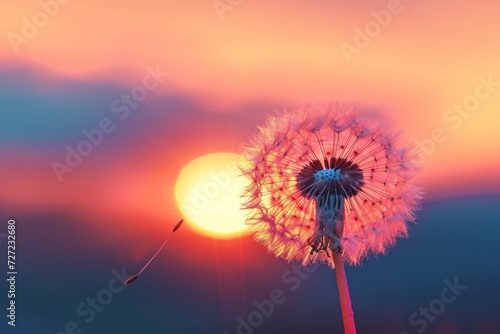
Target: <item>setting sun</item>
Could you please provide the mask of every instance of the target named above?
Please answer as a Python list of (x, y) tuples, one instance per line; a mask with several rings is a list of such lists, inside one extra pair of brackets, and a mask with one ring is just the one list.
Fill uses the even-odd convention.
[(241, 208), (242, 201), (240, 197), (244, 188), (244, 182), (236, 165), (241, 156), (231, 153), (214, 153), (197, 158), (189, 163), (181, 170), (175, 186), (175, 196), (177, 204), (183, 215), (194, 230), (204, 235), (219, 238), (233, 238), (246, 234), (245, 215)]

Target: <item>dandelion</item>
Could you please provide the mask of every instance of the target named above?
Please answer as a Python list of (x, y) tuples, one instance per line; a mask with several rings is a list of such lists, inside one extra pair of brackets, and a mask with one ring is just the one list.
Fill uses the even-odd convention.
[(355, 333), (354, 320), (344, 268), (344, 262), (355, 265), (370, 254), (382, 254), (395, 243), (397, 238), (407, 236), (407, 222), (414, 220), (414, 213), (421, 197), (420, 190), (410, 182), (417, 171), (414, 161), (415, 153), (412, 147), (403, 143), (401, 132), (397, 131), (388, 119), (373, 113), (360, 113), (352, 106), (328, 104), (291, 111), (277, 112), (267, 118), (266, 122), (249, 141), (244, 150), (245, 161), (241, 172), (249, 181), (244, 194), (245, 202), (243, 208), (248, 210), (247, 223), (256, 240), (265, 246), (269, 252), (288, 261), (299, 261), (305, 266), (316, 262), (325, 263), (336, 269), (344, 323), (346, 333)]

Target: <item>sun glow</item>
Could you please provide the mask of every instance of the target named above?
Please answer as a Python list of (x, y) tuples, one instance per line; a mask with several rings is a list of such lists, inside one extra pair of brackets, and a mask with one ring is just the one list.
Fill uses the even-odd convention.
[(245, 214), (241, 209), (242, 201), (241, 195), (245, 187), (245, 180), (240, 176), (240, 172), (237, 166), (240, 156), (232, 153), (214, 153), (196, 158), (184, 167), (178, 177), (174, 191), (177, 204), (183, 215), (194, 230), (204, 235), (219, 238), (232, 238), (241, 236), (246, 233)]

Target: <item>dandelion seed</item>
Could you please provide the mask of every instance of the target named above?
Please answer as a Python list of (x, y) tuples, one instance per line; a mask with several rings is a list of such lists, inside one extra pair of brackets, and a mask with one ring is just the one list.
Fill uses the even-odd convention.
[(149, 265), (159, 253), (163, 248), (169, 240), (173, 233), (177, 231), (183, 223), (183, 219), (181, 219), (174, 227), (172, 231), (168, 236), (160, 247), (157, 251), (143, 267), (137, 274), (133, 275), (126, 280), (125, 279), (124, 285), (127, 286), (133, 283), (142, 273)]
[(249, 141), (244, 153), (246, 163), (241, 168), (243, 174), (250, 182), (244, 194), (244, 209), (248, 210), (247, 222), (256, 240), (264, 245), (271, 253), (288, 261), (300, 261), (304, 266), (316, 262), (326, 263), (336, 269), (346, 333), (355, 333), (354, 323), (343, 265), (344, 260), (356, 266), (367, 255), (385, 253), (388, 247), (393, 246), (397, 238), (407, 236), (407, 222), (414, 220), (414, 213), (421, 197), (420, 189), (409, 182), (418, 170), (414, 162), (415, 154), (413, 148), (403, 143), (400, 132), (396, 131), (389, 120), (376, 114), (360, 113), (352, 106), (331, 104), (290, 111), (285, 111), (269, 116), (266, 122)]

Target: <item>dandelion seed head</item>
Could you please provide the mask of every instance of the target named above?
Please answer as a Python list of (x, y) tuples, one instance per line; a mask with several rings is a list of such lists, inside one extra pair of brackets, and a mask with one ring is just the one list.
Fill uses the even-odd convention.
[(266, 121), (250, 139), (244, 149), (245, 162), (241, 167), (242, 173), (249, 181), (243, 197), (245, 198), (244, 209), (248, 210), (247, 222), (256, 240), (264, 245), (271, 253), (288, 261), (299, 261), (306, 265), (315, 262), (334, 264), (330, 255), (332, 251), (341, 251), (348, 263), (356, 264), (371, 254), (383, 254), (396, 243), (396, 238), (408, 236), (407, 223), (415, 219), (415, 212), (421, 197), (421, 190), (410, 182), (419, 169), (415, 163), (415, 150), (402, 139), (402, 135), (388, 119), (375, 113), (361, 113), (352, 105), (327, 104), (277, 112), (268, 117)]

